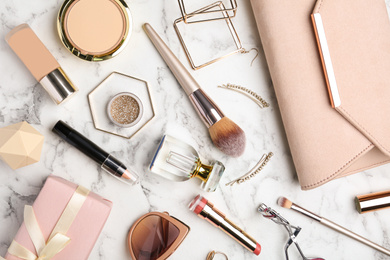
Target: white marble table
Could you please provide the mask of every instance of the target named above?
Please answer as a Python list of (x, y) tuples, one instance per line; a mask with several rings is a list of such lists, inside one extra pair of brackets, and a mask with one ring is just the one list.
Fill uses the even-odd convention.
[[(284, 230), (256, 212), (258, 205), (263, 202), (274, 208), (296, 225), (303, 227), (298, 239), (303, 250), (308, 256), (320, 256), (326, 259), (388, 259), (382, 254), (322, 226), (296, 213), (277, 206), (276, 201), (279, 196), (285, 196), (307, 208), (344, 226), (390, 249), (389, 209), (360, 216), (354, 208), (353, 199), (355, 195), (390, 189), (390, 165), (381, 167), (337, 180), (311, 191), (301, 191), (296, 176), (263, 52), (249, 1), (240, 1), (237, 16), (233, 21), (245, 48), (250, 49), (256, 47), (260, 49), (260, 56), (250, 65), (255, 53), (239, 54), (197, 71), (190, 71), (193, 75), (228, 116), (243, 128), (247, 136), (247, 147), (244, 155), (237, 159), (227, 157), (213, 146), (207, 131), (173, 76), (140, 27), (146, 22), (151, 23), (184, 64), (189, 67), (172, 25), (174, 19), (180, 16), (177, 0), (142, 0), (128, 1), (133, 15), (134, 28), (129, 45), (117, 58), (100, 63), (89, 63), (77, 59), (64, 48), (57, 35), (55, 19), (62, 1), (44, 1), (1, 0), (0, 5), (0, 127), (26, 120), (46, 137), (40, 162), (15, 171), (0, 160), (0, 255), (4, 255), (23, 219), (22, 211), (25, 204), (32, 204), (48, 175), (52, 173), (84, 186), (115, 202), (112, 213), (89, 259), (131, 259), (125, 241), (129, 228), (136, 219), (149, 211), (167, 211), (190, 226), (192, 231), (170, 259), (205, 259), (208, 252), (212, 250), (224, 251), (231, 259), (283, 259), (283, 247), (287, 237)], [(145, 129), (130, 140), (106, 134), (94, 129), (86, 95), (113, 71), (117, 71), (149, 81), (155, 103), (157, 116)], [(174, 183), (149, 173), (147, 168), (158, 143), (164, 133), (172, 134), (193, 144), (205, 159), (218, 159), (226, 165), (226, 174), (218, 190), (214, 193), (206, 193), (200, 190), (198, 180), (181, 183)], [(58, 60), (81, 91), (67, 103), (56, 106), (4, 41), (4, 35), (14, 27), (25, 22), (29, 24)], [(50, 129), (60, 119), (66, 121), (106, 150), (110, 151), (125, 163), (138, 171), (142, 179), (140, 184), (132, 187), (123, 184), (100, 170), (99, 166), (53, 134)], [(258, 258), (220, 231), (198, 217), (187, 209), (187, 205), (198, 193), (202, 194), (259, 242), (262, 246), (262, 253)], [(249, 182), (228, 188), (224, 184), (243, 174), (257, 162), (262, 154), (273, 151), (274, 156), (264, 170)], [(270, 107), (262, 110), (245, 96), (216, 87), (228, 83), (235, 83), (249, 88), (257, 92), (270, 103)], [(199, 42), (194, 51), (215, 53), (225, 49), (227, 45), (207, 36)], [(299, 259), (295, 248), (291, 248), (292, 259)]]

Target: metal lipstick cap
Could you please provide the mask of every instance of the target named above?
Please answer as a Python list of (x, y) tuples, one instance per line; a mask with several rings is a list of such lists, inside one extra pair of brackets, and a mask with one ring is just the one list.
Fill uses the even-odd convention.
[(359, 213), (364, 213), (368, 212), (382, 209), (390, 207), (390, 191), (383, 191), (385, 192), (380, 192), (363, 195), (357, 196), (355, 200), (356, 207)]
[(56, 104), (60, 104), (69, 98), (79, 90), (73, 85), (73, 84), (63, 70), (59, 67), (51, 72), (47, 75), (43, 77), (40, 83), (50, 96)]

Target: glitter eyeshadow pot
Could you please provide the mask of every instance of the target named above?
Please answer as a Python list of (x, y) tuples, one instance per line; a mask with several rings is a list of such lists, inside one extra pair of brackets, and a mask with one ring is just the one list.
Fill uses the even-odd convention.
[(66, 0), (63, 4), (58, 14), (57, 23), (58, 32), (62, 42), (68, 50), (76, 56), (84, 60), (91, 61), (100, 61), (109, 59), (117, 55), (127, 44), (131, 33), (132, 25), (131, 14), (125, 0)]
[(131, 93), (120, 93), (114, 96), (109, 102), (107, 108), (107, 112), (111, 122), (118, 126), (123, 127), (130, 127), (135, 125), (139, 122), (142, 117), (143, 111), (143, 106), (141, 101), (138, 97)]

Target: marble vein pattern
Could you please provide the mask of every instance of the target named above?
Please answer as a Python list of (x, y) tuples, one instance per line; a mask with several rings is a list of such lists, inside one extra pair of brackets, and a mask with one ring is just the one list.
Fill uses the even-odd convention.
[[(121, 54), (110, 60), (99, 63), (92, 63), (80, 60), (68, 52), (59, 40), (55, 22), (62, 0), (44, 1), (0, 0), (0, 127), (26, 120), (45, 136), (41, 160), (36, 164), (14, 171), (0, 160), (0, 255), (4, 256), (23, 219), (23, 206), (32, 204), (49, 174), (54, 174), (84, 186), (112, 201), (114, 206), (106, 225), (89, 258), (94, 260), (131, 259), (125, 242), (128, 231), (135, 220), (149, 211), (166, 211), (191, 226), (189, 236), (169, 259), (176, 260), (191, 259), (196, 260), (206, 259), (207, 253), (212, 250), (222, 251), (231, 259), (284, 259), (283, 246), (287, 239), (285, 232), (281, 227), (263, 218), (256, 210), (261, 202), (273, 207), (293, 223), (302, 227), (298, 240), (306, 255), (335, 260), (352, 259), (380, 260), (389, 258), (357, 242), (324, 227), (296, 213), (277, 206), (276, 201), (279, 196), (283, 196), (390, 249), (390, 234), (389, 209), (359, 216), (354, 207), (353, 196), (390, 189), (390, 165), (384, 166), (362, 173), (336, 180), (312, 191), (301, 191), (294, 168), (267, 65), (249, 1), (238, 1), (238, 12), (233, 22), (245, 49), (259, 48), (259, 57), (250, 65), (255, 53), (237, 54), (197, 71), (191, 69), (173, 27), (173, 21), (180, 16), (177, 0), (140, 0), (128, 1), (133, 17), (133, 30), (129, 44)], [(114, 71), (145, 79), (149, 83), (155, 103), (156, 116), (145, 129), (129, 140), (95, 130), (89, 109), (87, 95), (106, 77)], [(239, 159), (229, 158), (213, 146), (207, 130), (180, 86), (143, 31), (141, 25), (146, 22), (150, 23), (201, 85), (230, 119), (237, 123), (246, 132), (247, 144), (245, 153)], [(64, 105), (56, 106), (3, 39), (10, 30), (21, 23), (28, 23), (60, 63), (80, 91)], [(205, 161), (219, 160), (225, 164), (226, 171), (217, 192), (207, 193), (200, 189), (198, 180), (176, 183), (152, 174), (147, 169), (161, 137), (165, 132), (193, 145)], [(118, 181), (102, 171), (98, 165), (52, 133), (51, 129), (58, 120), (63, 120), (138, 172), (141, 177), (140, 184), (130, 187)], [(187, 204), (199, 193), (211, 201), (234, 222), (244, 229), (262, 245), (262, 252), (258, 258), (235, 241), (188, 210)], [(196, 29), (184, 32), (191, 40), (194, 53), (214, 54), (226, 50), (226, 44), (211, 37), (198, 38), (189, 34), (197, 33)], [(263, 153), (273, 152), (274, 156), (263, 170), (249, 181), (239, 185), (224, 186), (230, 181), (241, 176), (254, 166)], [(270, 103), (270, 107), (262, 109), (243, 95), (216, 87), (228, 83), (237, 84), (253, 90)], [(296, 249), (290, 247), (291, 259), (300, 259)]]

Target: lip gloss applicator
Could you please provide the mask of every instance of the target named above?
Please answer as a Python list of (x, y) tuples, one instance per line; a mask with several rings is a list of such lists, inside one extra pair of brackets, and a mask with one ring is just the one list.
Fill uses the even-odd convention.
[(252, 252), (256, 255), (259, 255), (261, 251), (261, 247), (259, 243), (258, 243), (244, 231), (228, 219), (226, 217), (222, 212), (215, 208), (213, 204), (203, 197), (198, 194), (189, 205), (189, 209), (195, 213), (200, 217), (207, 220), (212, 224), (217, 227), (218, 227), (226, 233), (237, 241), (243, 246), (247, 249)]
[(61, 120), (56, 123), (52, 131), (57, 134), (63, 139), (75, 147), (96, 162), (101, 165), (101, 168), (115, 177), (124, 182), (128, 184), (134, 184), (138, 182), (138, 175), (134, 171), (130, 171), (126, 166), (114, 157), (99, 147), (80, 133), (62, 121)]

